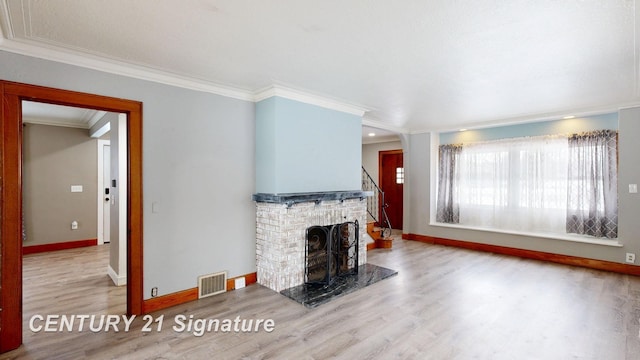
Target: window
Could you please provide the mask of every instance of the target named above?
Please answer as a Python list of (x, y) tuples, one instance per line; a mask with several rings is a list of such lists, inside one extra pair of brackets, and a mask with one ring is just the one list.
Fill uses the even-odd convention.
[(617, 237), (617, 161), (617, 132), (607, 130), (567, 136), (544, 136), (509, 139), (460, 145), (444, 145), (440, 147), (440, 159), (436, 221), (479, 227), (529, 232), (572, 233), (611, 238)]
[(404, 168), (400, 167), (396, 168), (396, 184), (404, 184)]

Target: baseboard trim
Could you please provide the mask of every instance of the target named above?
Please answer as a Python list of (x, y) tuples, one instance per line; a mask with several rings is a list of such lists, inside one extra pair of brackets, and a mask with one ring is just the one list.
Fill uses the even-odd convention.
[(23, 246), (23, 255), (46, 252), (63, 250), (75, 248), (85, 247), (92, 246), (96, 246), (98, 242), (97, 239), (87, 239), (85, 240), (80, 240), (65, 242), (45, 244), (27, 246)]
[(160, 310), (174, 306), (188, 302), (193, 301), (198, 299), (198, 287), (189, 289), (165, 295), (149, 299), (143, 301), (143, 312), (145, 314)]
[(245, 286), (247, 286), (253, 284), (257, 282), (257, 271), (252, 273), (236, 277), (229, 279), (227, 279), (227, 291), (230, 291), (235, 290), (235, 281), (236, 279), (244, 277), (245, 279)]
[[(149, 299), (143, 301), (143, 312), (145, 314), (160, 310), (188, 302), (198, 300), (198, 287), (189, 289), (161, 296)], [(227, 280), (227, 291), (235, 290), (235, 279), (244, 277), (246, 286), (253, 284), (257, 282), (257, 272), (252, 273), (232, 278)]]
[(563, 264), (613, 272), (630, 275), (640, 276), (640, 266), (631, 265), (607, 261), (551, 253), (486, 244), (457, 240), (448, 239), (415, 234), (402, 234), (402, 239), (417, 241), (432, 244), (463, 248), (478, 251), (487, 252), (524, 258)]
[(392, 247), (393, 242), (393, 238), (389, 237), (385, 238), (380, 238), (375, 240), (375, 247), (379, 249), (391, 249)]
[(113, 268), (112, 268), (110, 264), (107, 269), (107, 273), (108, 275), (116, 286), (122, 286), (127, 284), (127, 278), (126, 273), (123, 277), (123, 275), (118, 275)]

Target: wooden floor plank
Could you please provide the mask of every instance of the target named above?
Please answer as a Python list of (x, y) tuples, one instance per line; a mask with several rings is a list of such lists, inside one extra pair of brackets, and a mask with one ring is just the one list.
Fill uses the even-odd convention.
[[(144, 321), (138, 317), (128, 332), (30, 332), (28, 321), (34, 314), (124, 314), (126, 308), (125, 287), (114, 287), (106, 273), (109, 245), (24, 256), (24, 345), (17, 350), (0, 355), (0, 359), (45, 359), (58, 358), (91, 359), (114, 358), (137, 359), (172, 358), (253, 359), (393, 359), (637, 359), (640, 352), (640, 278), (631, 276), (403, 240), (396, 236), (392, 250), (376, 249), (368, 252), (368, 262), (396, 270), (398, 275), (310, 310), (267, 288), (255, 285), (152, 313), (154, 320), (164, 315), (163, 331), (142, 332)], [(274, 332), (229, 333), (213, 332), (195, 336), (193, 332), (173, 330), (175, 317), (182, 314), (197, 319), (273, 319), (276, 323)]]

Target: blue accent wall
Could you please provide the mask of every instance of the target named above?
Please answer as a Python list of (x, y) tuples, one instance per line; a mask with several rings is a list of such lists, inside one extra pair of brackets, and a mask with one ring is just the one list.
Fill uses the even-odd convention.
[(272, 97), (256, 103), (256, 182), (257, 192), (264, 192), (259, 189), (274, 189), (276, 186), (276, 160), (277, 156), (276, 141), (276, 119), (275, 114), (276, 98)]
[(557, 134), (569, 134), (579, 132), (606, 129), (618, 130), (618, 113), (612, 113), (585, 117), (539, 122), (505, 126), (494, 127), (474, 130), (441, 133), (439, 137), (440, 144), (449, 144), (485, 141), (528, 136), (554, 135)]
[(272, 97), (256, 103), (256, 193), (286, 193), (360, 190), (361, 154), (361, 117), (346, 113), (279, 97)]

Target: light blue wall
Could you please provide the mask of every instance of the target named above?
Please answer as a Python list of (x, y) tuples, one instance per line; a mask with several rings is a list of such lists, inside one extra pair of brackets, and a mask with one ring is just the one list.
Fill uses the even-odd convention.
[[(640, 168), (638, 164), (637, 154), (640, 153), (640, 143), (637, 139), (637, 135), (640, 131), (640, 108), (623, 109), (619, 113), (603, 116), (617, 126), (619, 118), (619, 172), (618, 176), (619, 222), (619, 242), (624, 246), (616, 247), (585, 243), (495, 232), (437, 226), (430, 224), (432, 206), (435, 202), (435, 192), (431, 191), (432, 185), (431, 180), (436, 181), (432, 176), (437, 170), (437, 143), (440, 137), (436, 134), (420, 134), (410, 135), (408, 149), (405, 153), (405, 186), (404, 203), (405, 218), (403, 233), (414, 234), (529, 250), (623, 263), (627, 252), (640, 254), (640, 223), (637, 218), (640, 211), (640, 193), (628, 193), (628, 184), (640, 184)], [(430, 163), (430, 155), (434, 158)], [(637, 260), (636, 265), (640, 264)]]
[(276, 172), (277, 145), (276, 118), (276, 98), (272, 97), (261, 101), (256, 104), (256, 192), (268, 192), (260, 189), (275, 189), (277, 185)]
[[(251, 198), (255, 185), (255, 104), (209, 93), (190, 90), (6, 52), (0, 51), (0, 79), (129, 99), (143, 102), (143, 142), (144, 297), (149, 299), (151, 287), (158, 287), (159, 296), (196, 287), (197, 276), (227, 270), (229, 278), (255, 272), (255, 205)], [(152, 203), (156, 203), (156, 211), (151, 211)]]
[(614, 130), (618, 129), (618, 113), (607, 114), (585, 117), (522, 124), (487, 128), (474, 130), (450, 132), (440, 134), (440, 144), (446, 144), (463, 143), (495, 140), (509, 138), (558, 134), (566, 134), (578, 132), (606, 129), (610, 129)]
[(360, 179), (361, 157), (361, 117), (279, 97), (272, 97), (259, 102), (256, 107), (256, 193), (294, 193), (357, 190), (361, 189)]

